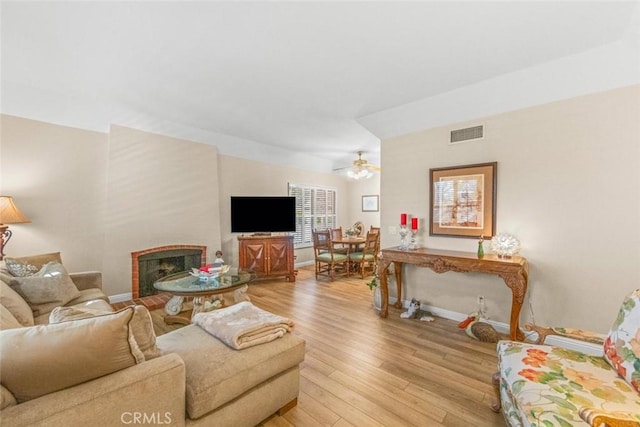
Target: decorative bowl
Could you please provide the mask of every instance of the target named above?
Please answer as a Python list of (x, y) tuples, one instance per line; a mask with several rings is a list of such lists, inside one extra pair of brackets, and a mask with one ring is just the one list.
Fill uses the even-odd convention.
[(518, 239), (511, 235), (507, 233), (500, 233), (492, 238), (491, 243), (491, 248), (494, 253), (499, 257), (503, 258), (507, 258), (517, 254), (520, 249), (520, 243)]

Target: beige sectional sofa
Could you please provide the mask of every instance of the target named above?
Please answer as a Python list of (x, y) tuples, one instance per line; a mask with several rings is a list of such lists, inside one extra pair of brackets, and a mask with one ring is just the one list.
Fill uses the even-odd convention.
[(292, 332), (271, 342), (238, 351), (231, 348), (194, 324), (155, 338), (149, 312), (143, 307), (130, 307), (114, 312), (101, 290), (101, 274), (97, 272), (68, 274), (80, 294), (46, 314), (25, 300), (25, 294), (6, 271), (0, 274), (0, 380), (1, 384), (0, 424), (15, 426), (117, 426), (133, 424), (159, 425), (254, 426), (275, 413), (283, 412), (296, 405), (299, 386), (299, 365), (305, 356), (305, 341)]

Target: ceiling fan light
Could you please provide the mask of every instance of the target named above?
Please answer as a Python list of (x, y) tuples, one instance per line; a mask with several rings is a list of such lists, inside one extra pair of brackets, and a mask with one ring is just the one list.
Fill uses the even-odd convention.
[(364, 168), (355, 168), (348, 171), (347, 174), (349, 177), (354, 179), (369, 178), (374, 174), (368, 170)]

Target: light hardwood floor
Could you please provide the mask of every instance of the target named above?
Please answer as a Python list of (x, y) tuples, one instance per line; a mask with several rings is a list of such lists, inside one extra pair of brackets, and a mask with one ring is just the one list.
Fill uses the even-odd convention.
[[(337, 279), (333, 282), (323, 278), (316, 282), (312, 266), (299, 270), (296, 283), (292, 284), (282, 279), (252, 282), (247, 293), (256, 306), (291, 319), (295, 322), (294, 333), (306, 339), (306, 357), (301, 367), (300, 392), (297, 406), (282, 416), (274, 416), (264, 422), (263, 427), (298, 426), (422, 426), (478, 427), (506, 425), (501, 415), (493, 413), (489, 408), (493, 395), (490, 377), (496, 368), (495, 344), (479, 342), (468, 337), (454, 321), (438, 318), (433, 322), (403, 319), (399, 316), (402, 311), (391, 307), (389, 318), (381, 319), (373, 308), (371, 292), (359, 276)], [(153, 315), (159, 335), (175, 327), (161, 323), (161, 311), (155, 311)]]

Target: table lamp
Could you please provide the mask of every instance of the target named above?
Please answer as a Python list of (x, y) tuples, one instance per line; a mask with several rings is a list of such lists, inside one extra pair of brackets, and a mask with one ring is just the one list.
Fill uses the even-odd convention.
[(4, 247), (11, 237), (12, 233), (8, 228), (8, 224), (25, 223), (29, 223), (31, 222), (16, 206), (11, 196), (0, 196), (0, 260), (4, 259)]

